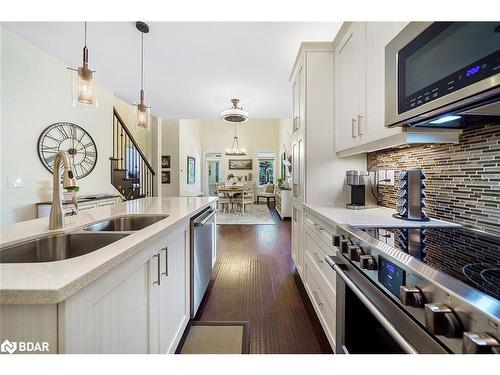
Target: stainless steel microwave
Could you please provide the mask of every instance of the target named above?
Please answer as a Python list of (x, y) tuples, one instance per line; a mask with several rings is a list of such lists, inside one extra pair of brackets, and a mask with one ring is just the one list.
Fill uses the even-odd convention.
[(491, 121), (491, 116), (500, 116), (500, 21), (498, 22), (410, 22), (385, 48), (385, 125), (389, 127), (395, 126), (462, 127), (475, 122), (481, 122), (486, 118)]

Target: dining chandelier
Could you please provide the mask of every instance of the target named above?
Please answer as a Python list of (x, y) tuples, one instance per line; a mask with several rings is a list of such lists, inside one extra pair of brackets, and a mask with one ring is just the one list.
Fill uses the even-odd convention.
[(242, 156), (246, 155), (246, 153), (245, 149), (241, 148), (240, 147), (239, 140), (237, 136), (237, 130), (236, 128), (237, 126), (235, 122), (234, 129), (234, 134), (232, 146), (230, 149), (226, 149), (225, 155), (230, 156)]

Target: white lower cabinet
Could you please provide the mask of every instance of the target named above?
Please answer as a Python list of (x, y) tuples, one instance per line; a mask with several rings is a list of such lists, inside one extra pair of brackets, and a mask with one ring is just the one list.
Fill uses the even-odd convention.
[(303, 248), (302, 243), (303, 221), (303, 215), (302, 204), (294, 202), (292, 208), (292, 239), (291, 256), (300, 275), (302, 272), (303, 258), (303, 254), (302, 250)]
[(326, 335), (333, 350), (335, 350), (335, 319), (336, 315), (335, 310), (335, 297), (329, 293), (328, 288), (321, 278), (313, 259), (311, 257), (309, 253), (305, 258), (304, 275), (304, 283), (314, 308)]
[(301, 254), (302, 263), (302, 268), (300, 276), (325, 333), (333, 350), (335, 351), (335, 327), (336, 311), (335, 307), (336, 293), (336, 272), (325, 262), (325, 257), (331, 255), (335, 255), (335, 249), (331, 241), (333, 235), (336, 231), (334, 226), (316, 217), (309, 208), (304, 208), (301, 212), (301, 216), (303, 220), (301, 231), (302, 237), (299, 248), (295, 250), (297, 254)]
[(173, 353), (190, 317), (189, 282), (189, 256), (186, 236), (187, 232), (184, 232), (177, 235), (169, 241), (160, 251), (158, 260), (160, 263), (160, 285), (155, 284), (154, 291), (158, 291), (159, 308), (157, 309), (158, 313), (159, 353)]
[(189, 295), (190, 291), (189, 280), (189, 227), (188, 222), (160, 238), (111, 271), (58, 305), (58, 353), (173, 353), (189, 320)]

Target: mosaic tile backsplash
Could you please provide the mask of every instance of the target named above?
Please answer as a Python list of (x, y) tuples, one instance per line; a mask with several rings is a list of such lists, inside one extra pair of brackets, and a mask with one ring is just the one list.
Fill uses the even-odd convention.
[[(500, 124), (464, 129), (459, 144), (425, 145), (416, 145), (405, 148), (392, 149), (373, 152), (367, 154), (368, 171), (378, 170), (391, 169), (398, 171), (414, 167), (420, 167), (426, 175), (426, 212), (431, 217), (450, 221), (481, 230), (500, 235)], [(380, 190), (383, 206), (395, 208), (396, 204), (396, 187), (380, 185)]]

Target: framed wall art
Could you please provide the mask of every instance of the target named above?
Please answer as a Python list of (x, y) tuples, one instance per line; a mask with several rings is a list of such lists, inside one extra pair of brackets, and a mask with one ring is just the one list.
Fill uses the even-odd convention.
[(229, 159), (229, 169), (232, 170), (252, 170), (253, 166), (252, 159)]
[(171, 159), (170, 155), (162, 155), (161, 160), (161, 167), (164, 168), (171, 168)]
[(162, 171), (161, 174), (161, 183), (164, 184), (170, 184), (171, 182), (171, 176), (170, 171)]

